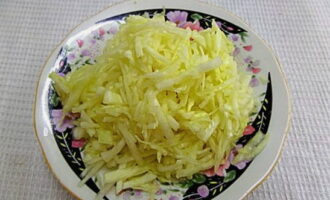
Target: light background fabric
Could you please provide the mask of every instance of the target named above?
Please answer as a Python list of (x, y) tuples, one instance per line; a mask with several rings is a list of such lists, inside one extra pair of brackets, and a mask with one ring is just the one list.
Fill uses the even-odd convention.
[[(273, 47), (281, 62), (292, 92), (293, 104), (293, 115), (291, 131), (284, 149), (282, 158), (268, 180), (250, 195), (247, 199), (268, 200), (298, 199), (330, 200), (330, 106), (330, 59), (329, 55), (330, 47), (330, 1), (326, 0), (313, 1), (309, 0), (279, 0), (275, 1), (253, 0), (208, 0), (207, 2), (224, 7), (240, 16), (264, 39)], [(108, 6), (115, 1), (100, 0), (96, 1), (59, 0), (55, 1), (45, 0), (0, 0), (0, 200), (26, 199), (33, 200), (73, 199), (62, 187), (50, 172), (44, 161), (34, 134), (32, 126), (32, 107), (36, 82), (40, 70), (51, 51), (74, 26), (91, 15)]]

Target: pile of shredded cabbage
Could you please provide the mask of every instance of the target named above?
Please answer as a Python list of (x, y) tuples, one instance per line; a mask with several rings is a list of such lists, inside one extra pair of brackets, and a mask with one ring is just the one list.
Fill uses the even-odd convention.
[(176, 27), (174, 23), (165, 21), (164, 16), (158, 15), (152, 18), (129, 16), (116, 35), (108, 41), (102, 55), (97, 58), (96, 64), (84, 66), (68, 73), (64, 78), (54, 72), (50, 76), (54, 82), (54, 86), (62, 101), (64, 113), (80, 113), (80, 118), (75, 121), (74, 137), (85, 138), (87, 143), (84, 149), (84, 158), (87, 168), (83, 174), (83, 183), (100, 171), (104, 171), (104, 186), (99, 196), (102, 196), (115, 186), (117, 193), (128, 188), (139, 189), (153, 193), (160, 187), (156, 179), (163, 181), (174, 181), (184, 178), (190, 178), (193, 174), (213, 167), (217, 169), (227, 158), (230, 151), (241, 136), (256, 102), (249, 84), (250, 77), (239, 71), (232, 55), (234, 47), (214, 21), (211, 28), (199, 32)]

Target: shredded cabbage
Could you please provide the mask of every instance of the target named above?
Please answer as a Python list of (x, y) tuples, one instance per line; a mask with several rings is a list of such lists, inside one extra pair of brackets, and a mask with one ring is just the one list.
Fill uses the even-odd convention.
[(54, 72), (50, 76), (63, 104), (63, 113), (80, 113), (81, 117), (74, 122), (77, 127), (76, 135), (86, 138), (87, 143), (84, 149), (84, 160), (87, 166), (82, 184), (103, 168), (105, 171), (104, 177), (105, 183), (103, 194), (115, 185), (117, 192), (126, 188), (140, 189), (153, 193), (158, 189), (156, 178), (163, 181), (175, 181), (181, 178), (191, 178), (193, 174), (212, 167), (217, 168), (224, 163), (237, 140), (241, 137), (255, 103), (249, 83), (249, 76), (239, 72), (232, 54), (234, 46), (213, 21), (212, 27), (199, 32), (176, 27), (174, 23), (165, 21), (163, 16), (158, 15), (152, 18), (129, 16), (116, 35), (108, 41), (103, 53), (97, 59), (96, 64), (84, 66), (73, 71), (62, 77)]
[(260, 131), (258, 131), (254, 137), (242, 148), (238, 150), (238, 154), (231, 163), (236, 164), (243, 161), (249, 161), (251, 160), (261, 152), (265, 147), (268, 142), (269, 138), (269, 134), (264, 134)]

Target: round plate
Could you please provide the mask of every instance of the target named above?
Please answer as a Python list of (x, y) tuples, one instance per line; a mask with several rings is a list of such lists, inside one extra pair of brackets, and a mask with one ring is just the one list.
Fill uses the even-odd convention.
[[(219, 27), (235, 45), (235, 49), (233, 53), (238, 64), (238, 68), (245, 71), (251, 76), (250, 84), (253, 88), (261, 103), (258, 112), (251, 116), (251, 120), (237, 144), (237, 148), (246, 144), (259, 130), (265, 134), (270, 134), (269, 142), (264, 150), (254, 160), (243, 162), (238, 165), (232, 165), (229, 160), (222, 166), (220, 171), (215, 172), (211, 170), (193, 175), (192, 179), (177, 183), (161, 183), (161, 188), (155, 195), (155, 199), (241, 199), (266, 178), (279, 158), (288, 129), (290, 112), (290, 105), (286, 83), (278, 62), (269, 48), (247, 25), (238, 18), (224, 9), (193, 1), (159, 0), (146, 0), (142, 1), (129, 1), (110, 7), (95, 15), (76, 27), (52, 53), (44, 66), (39, 80), (35, 99), (34, 112), (34, 121), (35, 131), (48, 165), (64, 187), (72, 194), (79, 199), (93, 199), (99, 190), (100, 181), (95, 178), (90, 179), (83, 187), (78, 187), (78, 183), (81, 179), (80, 175), (85, 166), (82, 159), (83, 154), (80, 148), (71, 147), (72, 137), (72, 125), (58, 126), (56, 118), (62, 107), (60, 100), (53, 88), (48, 74), (54, 71), (64, 75), (73, 69), (88, 64), (94, 63), (97, 55), (101, 54), (106, 41), (112, 37), (118, 30), (124, 18), (131, 14), (138, 15), (151, 15), (165, 11), (166, 20), (176, 20), (178, 16), (183, 16), (187, 15), (187, 19), (178, 17), (184, 22), (199, 22), (202, 29), (210, 27), (212, 20), (216, 21)], [(129, 190), (116, 197), (113, 191), (103, 199), (148, 199), (148, 195), (140, 191)]]

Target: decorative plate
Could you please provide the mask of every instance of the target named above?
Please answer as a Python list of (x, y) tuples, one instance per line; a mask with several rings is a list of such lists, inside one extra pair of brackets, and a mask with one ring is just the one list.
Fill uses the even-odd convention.
[[(49, 73), (53, 71), (65, 74), (78, 67), (95, 62), (94, 58), (101, 53), (106, 41), (117, 32), (125, 17), (132, 14), (137, 15), (153, 15), (165, 11), (167, 20), (177, 22), (194, 24), (195, 28), (208, 28), (214, 18), (220, 28), (234, 43), (235, 49), (233, 53), (240, 69), (248, 72), (251, 77), (250, 84), (261, 102), (259, 112), (252, 114), (250, 122), (244, 131), (243, 135), (237, 143), (237, 149), (246, 144), (259, 130), (265, 134), (270, 134), (269, 142), (263, 152), (254, 159), (234, 165), (231, 164), (232, 155), (218, 172), (210, 171), (193, 175), (193, 179), (178, 183), (163, 183), (160, 190), (155, 194), (155, 198), (164, 200), (191, 199), (241, 199), (266, 178), (279, 158), (288, 128), (290, 112), (290, 105), (287, 87), (279, 64), (269, 48), (249, 27), (236, 16), (221, 8), (189, 0), (182, 1), (170, 0), (165, 1), (157, 0), (145, 0), (143, 1), (128, 1), (108, 8), (90, 18), (75, 28), (53, 52), (43, 68), (38, 84), (34, 108), (34, 124), (37, 137), (48, 164), (52, 171), (66, 189), (78, 199), (93, 199), (99, 190), (99, 184), (97, 178), (91, 178), (83, 187), (78, 187), (78, 183), (81, 179), (80, 174), (85, 167), (82, 157), (81, 148), (72, 148), (72, 126), (69, 120), (61, 125), (57, 124), (57, 119), (61, 114), (62, 105), (48, 77)], [(113, 192), (103, 199), (148, 199), (148, 195), (140, 191), (129, 190), (124, 192), (118, 197)]]

